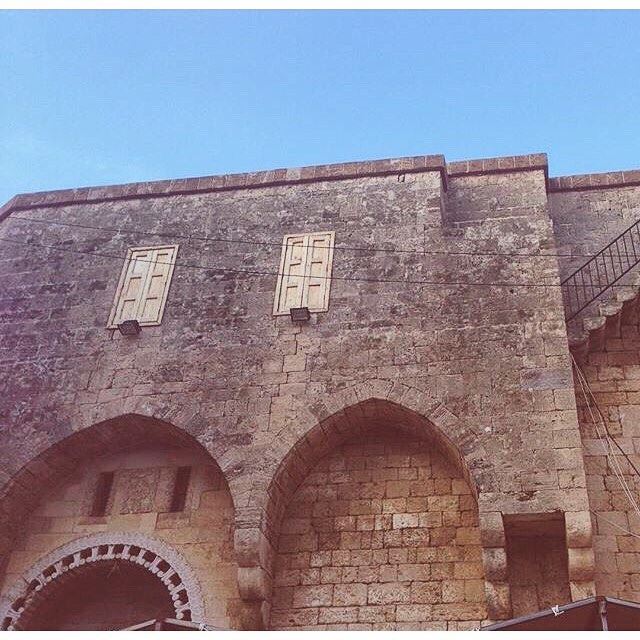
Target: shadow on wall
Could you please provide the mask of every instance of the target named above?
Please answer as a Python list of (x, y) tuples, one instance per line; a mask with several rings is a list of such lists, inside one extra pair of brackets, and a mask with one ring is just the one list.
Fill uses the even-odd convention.
[(273, 528), (273, 568), (274, 584), (270, 627), (274, 629), (462, 629), (475, 627), (487, 618), (477, 504), (464, 461), (457, 448), (432, 422), (394, 402), (372, 399), (345, 409), (319, 424), (293, 447), (281, 465), (269, 491), (272, 499), (268, 510)]
[[(9, 549), (5, 569), (3, 595), (7, 595), (14, 584), (20, 584), (38, 559), (87, 534), (110, 535), (109, 542), (122, 546), (131, 533), (152, 536), (182, 557), (195, 576), (191, 590), (197, 590), (204, 603), (200, 621), (222, 628), (245, 628), (254, 624), (238, 594), (237, 571), (233, 549), (234, 508), (227, 484), (218, 466), (202, 446), (186, 433), (165, 422), (137, 415), (129, 415), (101, 423), (70, 436), (40, 455), (19, 472), (2, 497), (3, 506), (12, 517), (3, 527)], [(70, 600), (64, 594), (85, 593), (81, 585), (93, 584), (102, 570), (110, 576), (113, 599), (120, 601), (125, 593), (136, 594), (129, 603), (132, 614), (158, 608), (145, 618), (165, 617), (165, 596), (140, 600), (133, 585), (148, 579), (107, 554), (104, 559), (113, 565), (107, 571), (104, 566), (89, 573), (65, 572), (64, 588), (40, 591), (49, 595), (46, 602), (39, 598), (45, 612), (54, 606), (56, 614), (46, 615), (62, 628), (70, 628), (71, 619), (84, 611), (83, 629), (111, 628), (120, 623), (103, 612), (96, 618), (102, 599)], [(38, 613), (28, 625), (42, 625), (43, 614)], [(128, 618), (123, 626), (142, 621)], [(184, 594), (176, 592), (175, 597), (184, 601)], [(152, 561), (142, 557), (142, 564)], [(175, 610), (171, 617), (180, 617)]]

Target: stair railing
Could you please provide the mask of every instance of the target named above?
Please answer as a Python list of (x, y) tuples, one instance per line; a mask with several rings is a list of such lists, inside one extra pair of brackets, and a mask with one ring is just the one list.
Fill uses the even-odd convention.
[(609, 289), (640, 262), (640, 219), (623, 232), (582, 266), (561, 282), (562, 291), (565, 302), (565, 316), (567, 321), (571, 320)]

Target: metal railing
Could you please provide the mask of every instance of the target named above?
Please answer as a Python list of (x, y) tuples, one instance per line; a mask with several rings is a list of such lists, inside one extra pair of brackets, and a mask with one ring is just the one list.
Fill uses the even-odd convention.
[(561, 285), (565, 302), (565, 314), (567, 322), (572, 320), (584, 309), (609, 289), (640, 262), (640, 219), (618, 236), (598, 253), (563, 281)]

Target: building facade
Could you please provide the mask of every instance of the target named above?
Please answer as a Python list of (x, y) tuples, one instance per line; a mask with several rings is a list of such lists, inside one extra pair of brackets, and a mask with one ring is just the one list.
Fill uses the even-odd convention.
[(163, 617), (228, 629), (468, 629), (598, 594), (640, 601), (640, 515), (636, 466), (640, 468), (640, 341), (633, 237), (612, 264), (611, 250), (589, 265), (613, 268), (613, 275), (578, 285), (568, 277), (640, 219), (640, 171), (548, 178), (545, 154), (450, 163), (432, 156), (18, 195), (0, 212), (0, 440), (0, 624), (3, 629), (116, 629)]

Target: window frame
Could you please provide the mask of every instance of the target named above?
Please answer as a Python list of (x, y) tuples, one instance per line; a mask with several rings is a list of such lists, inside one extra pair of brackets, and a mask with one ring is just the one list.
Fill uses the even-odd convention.
[[(114, 296), (107, 326), (108, 329), (117, 329), (118, 325), (116, 321), (122, 293), (131, 261), (136, 252), (166, 250), (171, 250), (173, 251), (166, 279), (166, 283), (162, 295), (161, 303), (158, 311), (157, 320), (142, 320), (138, 317), (134, 318), (121, 318), (120, 322), (127, 319), (134, 319), (138, 321), (141, 326), (159, 326), (162, 322), (165, 308), (169, 293), (178, 252), (179, 244), (173, 244), (171, 245), (139, 246), (128, 248), (126, 256), (124, 260), (118, 284)], [(145, 276), (145, 282), (142, 288), (143, 292), (151, 270), (149, 268)]]
[(286, 316), (290, 314), (290, 308), (283, 310), (280, 305), (282, 290), (285, 280), (285, 267), (287, 259), (287, 251), (291, 239), (303, 238), (306, 245), (305, 259), (305, 276), (297, 276), (303, 278), (302, 287), (302, 307), (305, 306), (304, 299), (308, 292), (309, 283), (314, 276), (307, 275), (309, 260), (309, 251), (312, 239), (316, 237), (328, 236), (329, 242), (327, 249), (327, 259), (325, 280), (326, 284), (325, 288), (324, 303), (322, 307), (309, 307), (310, 313), (323, 313), (329, 311), (329, 305), (335, 238), (335, 231), (319, 231), (315, 232), (303, 232), (287, 234), (283, 237), (279, 270), (273, 306), (273, 316)]

